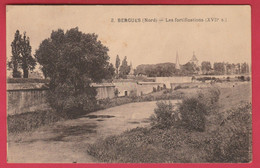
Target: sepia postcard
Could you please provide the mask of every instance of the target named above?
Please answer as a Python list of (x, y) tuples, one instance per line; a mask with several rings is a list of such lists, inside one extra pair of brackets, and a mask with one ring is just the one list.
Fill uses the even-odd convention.
[(14, 163), (250, 163), (252, 159), (252, 108), (251, 65), (251, 5), (7, 5), (6, 10), (7, 110), (7, 163)]

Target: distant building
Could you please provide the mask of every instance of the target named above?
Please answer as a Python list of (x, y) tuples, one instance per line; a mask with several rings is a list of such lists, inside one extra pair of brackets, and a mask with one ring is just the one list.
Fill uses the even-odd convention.
[[(175, 67), (176, 70), (180, 70), (188, 63), (190, 63), (191, 64), (195, 74), (202, 74), (201, 66), (199, 65), (199, 61), (196, 57), (194, 51), (192, 57), (186, 64), (182, 65), (180, 65), (179, 59), (178, 52), (176, 52), (176, 56)], [(177, 71), (174, 73), (178, 75), (178, 74), (181, 72)]]
[(199, 67), (199, 61), (196, 57), (194, 52), (193, 51), (193, 55), (190, 61), (189, 62), (195, 65), (197, 66), (195, 67)]

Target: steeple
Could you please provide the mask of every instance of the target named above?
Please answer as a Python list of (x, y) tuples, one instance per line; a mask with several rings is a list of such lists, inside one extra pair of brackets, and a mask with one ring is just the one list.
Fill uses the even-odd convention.
[(176, 52), (176, 62), (175, 67), (176, 69), (180, 69), (179, 59), (178, 56), (178, 52)]

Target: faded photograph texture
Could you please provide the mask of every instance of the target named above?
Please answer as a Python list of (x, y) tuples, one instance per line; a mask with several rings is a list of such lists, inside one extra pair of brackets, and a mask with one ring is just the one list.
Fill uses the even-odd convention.
[(7, 158), (9, 163), (247, 163), (252, 161), (252, 133), (251, 48), (251, 10), (249, 5), (167, 5), (163, 6), (159, 5), (77, 5), (71, 6), (55, 5), (8, 5), (6, 9), (7, 69), (7, 143), (8, 148)]

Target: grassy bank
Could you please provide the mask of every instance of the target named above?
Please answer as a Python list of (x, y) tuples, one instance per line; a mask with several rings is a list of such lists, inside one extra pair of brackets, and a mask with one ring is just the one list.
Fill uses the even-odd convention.
[[(175, 115), (165, 116), (168, 106), (162, 108), (164, 112), (159, 117), (164, 115), (165, 120), (158, 119), (156, 122), (160, 122), (160, 125), (156, 124), (146, 128), (138, 128), (124, 132), (121, 135), (109, 137), (103, 140), (100, 140), (94, 144), (89, 146), (87, 152), (102, 162), (123, 163), (206, 163), (210, 162), (223, 163), (246, 163), (251, 161), (252, 130), (251, 125), (252, 121), (251, 116), (252, 107), (250, 103), (251, 92), (250, 85), (247, 84), (228, 88), (220, 88), (219, 102), (211, 104), (212, 97), (210, 93), (197, 94), (195, 100), (203, 99), (204, 104), (207, 110), (205, 113), (205, 120), (198, 122), (198, 118), (194, 117), (187, 118), (193, 122), (189, 122), (178, 124), (176, 121), (171, 127), (163, 127), (161, 121), (165, 122), (166, 119)], [(196, 130), (196, 127), (188, 127), (187, 123), (191, 125), (201, 124), (205, 123), (205, 129)], [(184, 111), (190, 108), (182, 108)], [(198, 108), (199, 112), (204, 108)]]
[[(118, 136), (112, 136), (98, 142), (93, 145), (90, 145), (88, 149), (88, 153), (103, 162), (124, 163), (193, 163), (222, 162), (233, 163), (242, 162), (246, 163), (251, 161), (250, 154), (250, 145), (251, 129), (242, 131), (243, 130), (230, 131), (228, 127), (235, 127), (235, 122), (244, 117), (246, 117), (242, 115), (237, 118), (232, 119), (223, 125), (219, 126), (217, 130), (209, 132), (208, 131), (202, 132), (195, 132), (188, 129), (180, 128), (164, 129), (154, 128), (138, 128), (125, 132)], [(246, 126), (242, 126), (242, 130), (246, 128)], [(229, 133), (223, 133), (229, 130)], [(250, 122), (250, 119), (245, 122)]]
[(49, 79), (45, 79), (31, 78), (7, 78), (7, 83), (49, 83), (50, 80)]
[(30, 131), (36, 128), (53, 123), (57, 122), (58, 121), (64, 120), (65, 118), (52, 111), (36, 111), (34, 112), (29, 112), (20, 114), (12, 115), (11, 115), (7, 117), (8, 133), (17, 133), (25, 131)]

